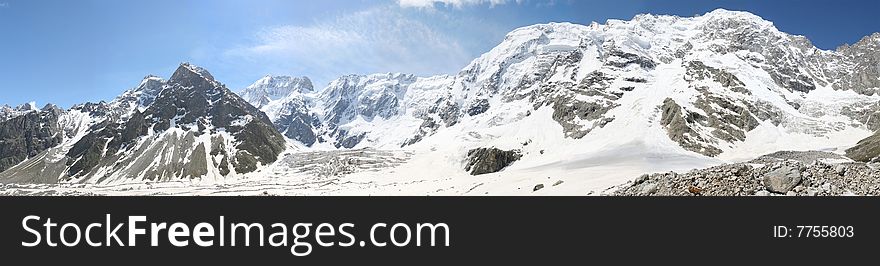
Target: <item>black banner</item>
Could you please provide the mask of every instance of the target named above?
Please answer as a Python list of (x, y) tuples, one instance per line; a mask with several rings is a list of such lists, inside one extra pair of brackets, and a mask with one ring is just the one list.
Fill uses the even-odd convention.
[[(129, 197), (0, 197), (4, 211), (0, 227), (1, 253), (4, 261), (20, 261), (38, 265), (61, 263), (83, 264), (170, 263), (174, 265), (185, 263), (212, 264), (300, 263), (311, 264), (415, 265), (424, 264), (468, 265), (479, 264), (590, 264), (594, 262), (611, 262), (617, 264), (676, 262), (688, 264), (779, 261), (788, 263), (834, 257), (834, 261), (872, 257), (877, 246), (880, 198), (789, 198), (785, 197), (725, 198), (674, 198), (544, 197)], [(128, 245), (129, 217), (144, 217), (134, 224), (145, 232), (135, 237), (134, 246)], [(238, 227), (235, 242), (230, 227), (234, 223), (263, 226), (263, 238), (256, 228)], [(177, 244), (188, 243), (180, 248), (169, 240), (169, 228), (177, 222)], [(199, 246), (193, 236), (197, 229), (203, 237), (199, 243), (213, 242), (210, 246)], [(93, 225), (88, 236), (92, 243), (106, 242), (97, 247), (90, 246), (83, 232)], [(153, 238), (152, 225), (166, 224)], [(108, 241), (108, 228), (121, 227)], [(280, 242), (287, 237), (285, 246), (272, 246), (269, 242)], [(290, 247), (295, 242), (300, 243), (297, 256)], [(297, 227), (298, 234), (291, 231), (298, 224), (311, 224)], [(56, 225), (45, 228), (48, 219)], [(319, 244), (316, 236), (319, 230), (322, 236)], [(47, 239), (58, 245), (49, 247)], [(218, 236), (222, 228), (224, 241)]]

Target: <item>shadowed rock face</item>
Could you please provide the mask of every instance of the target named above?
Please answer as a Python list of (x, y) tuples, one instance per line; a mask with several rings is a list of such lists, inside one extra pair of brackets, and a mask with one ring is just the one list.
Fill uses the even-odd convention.
[(275, 127), (287, 137), (300, 142), (307, 146), (311, 147), (317, 140), (317, 134), (314, 129), (320, 126), (319, 118), (315, 114), (311, 114), (304, 112), (293, 112), (281, 115), (274, 123)]
[(880, 132), (878, 132), (873, 135), (863, 140), (859, 141), (857, 145), (847, 150), (846, 151), (846, 156), (856, 161), (864, 162), (868, 162), (877, 161), (880, 157)]
[(58, 144), (62, 141), (62, 136), (58, 124), (58, 119), (62, 111), (54, 106), (48, 105), (40, 111), (33, 111), (4, 121), (0, 121), (0, 172), (6, 171), (5, 170)]
[(878, 88), (880, 88), (880, 33), (876, 33), (867, 36), (852, 46), (845, 45), (836, 50), (853, 63), (852, 71), (848, 73), (837, 83), (833, 86), (838, 89), (851, 89), (859, 93), (867, 95), (872, 95), (877, 93)]
[(468, 159), (465, 169), (467, 171), (472, 175), (478, 175), (498, 172), (521, 158), (521, 153), (517, 150), (511, 150), (507, 151), (494, 148), (479, 148), (470, 150), (467, 155)]
[[(609, 85), (615, 78), (607, 75), (601, 72), (596, 71), (589, 74), (582, 80), (580, 84), (574, 87), (561, 90), (554, 95), (549, 96), (546, 104), (552, 106), (554, 111), (552, 117), (556, 121), (562, 126), (566, 137), (577, 139), (582, 138), (594, 129), (603, 127), (615, 119), (612, 117), (606, 117), (607, 112), (620, 105), (614, 102), (619, 99), (619, 95), (608, 92)], [(586, 101), (582, 100), (578, 100), (579, 96), (596, 97), (600, 97), (601, 100)], [(585, 126), (576, 121), (594, 121), (591, 125)]]
[(682, 147), (687, 150), (710, 156), (715, 156), (721, 153), (721, 150), (716, 147), (706, 144), (706, 142), (692, 127), (700, 121), (707, 119), (705, 117), (697, 113), (686, 111), (672, 99), (667, 98), (660, 107), (661, 113), (661, 117), (660, 124), (665, 128), (670, 139), (676, 142)]
[[(94, 175), (95, 169), (110, 167), (115, 172), (120, 171), (142, 176), (146, 179), (165, 179), (173, 177), (200, 177), (208, 173), (209, 164), (226, 176), (232, 168), (238, 173), (254, 172), (260, 164), (264, 165), (274, 162), (285, 147), (285, 141), (266, 115), (214, 80), (208, 72), (198, 67), (184, 63), (176, 71), (152, 103), (141, 113), (136, 109), (127, 121), (119, 123), (106, 121), (94, 127), (90, 133), (77, 142), (67, 154), (68, 175), (73, 177)], [(211, 150), (197, 139), (206, 134), (210, 135)], [(153, 162), (153, 158), (161, 158), (159, 166)]]

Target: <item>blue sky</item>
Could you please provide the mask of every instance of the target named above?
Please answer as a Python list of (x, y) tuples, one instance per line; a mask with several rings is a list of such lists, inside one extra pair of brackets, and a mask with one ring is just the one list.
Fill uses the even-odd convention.
[(13, 105), (33, 101), (41, 105), (51, 102), (66, 107), (88, 101), (108, 100), (136, 85), (147, 73), (168, 77), (180, 62), (188, 61), (206, 68), (219, 80), (235, 91), (267, 74), (308, 75), (320, 89), (332, 79), (345, 74), (366, 74), (380, 72), (402, 72), (423, 75), (455, 73), (469, 62), (501, 41), (506, 33), (518, 27), (545, 22), (604, 23), (607, 18), (628, 19), (639, 13), (668, 14), (691, 16), (720, 8), (749, 11), (774, 22), (782, 31), (808, 36), (819, 48), (833, 49), (842, 44), (855, 42), (864, 36), (880, 30), (880, 19), (876, 18), (880, 2), (871, 0), (804, 1), (786, 0), (762, 1), (702, 1), (692, 0), (658, 1), (624, 0), (608, 1), (542, 0), (334, 0), (314, 1), (250, 0), (228, 1), (162, 0), (140, 1), (84, 0), (0, 0), (0, 103)]

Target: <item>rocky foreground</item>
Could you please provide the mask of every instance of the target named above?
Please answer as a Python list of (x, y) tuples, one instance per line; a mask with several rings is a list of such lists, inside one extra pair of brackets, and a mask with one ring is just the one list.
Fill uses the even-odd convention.
[(796, 196), (843, 196), (848, 195), (871, 196), (880, 195), (880, 164), (855, 162), (843, 156), (825, 152), (812, 151), (808, 152), (779, 152), (763, 156), (751, 161), (695, 170), (687, 173), (667, 173), (647, 174), (618, 187), (609, 195), (622, 196), (777, 196), (781, 195)]

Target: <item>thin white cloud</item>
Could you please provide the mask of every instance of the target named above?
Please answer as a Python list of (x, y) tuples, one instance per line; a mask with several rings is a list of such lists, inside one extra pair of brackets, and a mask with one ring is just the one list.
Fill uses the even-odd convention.
[(238, 59), (243, 59), (261, 64), (270, 71), (280, 71), (296, 75), (309, 75), (318, 80), (328, 80), (349, 73), (366, 74), (380, 72), (402, 72), (422, 75), (444, 73), (455, 73), (472, 58), (456, 39), (433, 29), (421, 21), (406, 16), (394, 8), (382, 7), (349, 14), (325, 21), (319, 21), (309, 25), (290, 25), (267, 28), (257, 33), (255, 42), (251, 45), (228, 50), (225, 55)]
[(523, 0), (397, 0), (398, 4), (402, 7), (417, 8), (432, 8), (439, 4), (447, 6), (451, 6), (457, 8), (461, 8), (465, 6), (488, 4), (491, 6), (501, 5), (513, 2), (519, 3)]
[(4, 8), (9, 7), (9, 4), (5, 2), (0, 2), (0, 8)]

